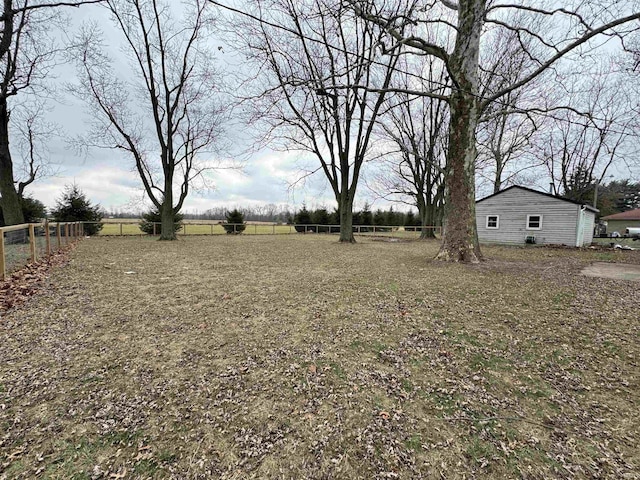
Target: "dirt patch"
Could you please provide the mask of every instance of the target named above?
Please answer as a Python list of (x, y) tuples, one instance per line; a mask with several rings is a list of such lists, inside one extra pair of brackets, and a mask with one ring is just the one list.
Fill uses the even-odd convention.
[(597, 260), (640, 262), (640, 255), (548, 249), (483, 247), (487, 262), (469, 267), (433, 261), (439, 246), (435, 241), (390, 244), (358, 238), (357, 245), (338, 245), (335, 237), (316, 235), (268, 237), (242, 236), (187, 237), (177, 242), (160, 242), (146, 238), (101, 238), (82, 241), (67, 265), (53, 272), (40, 294), (4, 315), (0, 335), (0, 479), (150, 479), (223, 479), (274, 478), (295, 479), (634, 478), (640, 474), (639, 364), (637, 284), (578, 275), (583, 267)]
[(615, 263), (597, 262), (584, 268), (581, 273), (586, 276), (606, 278), (622, 280), (640, 281), (640, 265)]

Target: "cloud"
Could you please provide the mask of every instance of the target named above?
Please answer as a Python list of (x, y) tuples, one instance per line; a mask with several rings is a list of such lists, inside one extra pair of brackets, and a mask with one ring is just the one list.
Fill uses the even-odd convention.
[(57, 200), (61, 195), (66, 185), (76, 184), (94, 204), (99, 204), (106, 208), (125, 205), (133, 199), (140, 197), (140, 182), (136, 180), (131, 171), (109, 165), (99, 165), (89, 168), (77, 169), (64, 175), (60, 175), (37, 182), (30, 186), (26, 193), (41, 201), (50, 208), (54, 206)]

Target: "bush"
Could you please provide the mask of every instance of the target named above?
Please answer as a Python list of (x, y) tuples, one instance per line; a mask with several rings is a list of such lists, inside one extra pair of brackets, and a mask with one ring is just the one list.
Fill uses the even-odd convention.
[(312, 222), (314, 224), (318, 224), (317, 229), (318, 233), (327, 233), (331, 230), (328, 226), (330, 222), (330, 217), (329, 213), (326, 208), (322, 207), (314, 211), (311, 216)]
[[(158, 208), (154, 207), (149, 212), (142, 214), (142, 219), (139, 224), (139, 228), (145, 233), (151, 235), (155, 234), (160, 236), (161, 230), (161, 215)], [(182, 226), (183, 215), (179, 213), (174, 213), (173, 222), (173, 229), (174, 233), (180, 230)], [(154, 223), (155, 227), (155, 233), (154, 230)]]
[[(79, 188), (76, 184), (70, 186), (66, 186), (61, 198), (57, 200), (55, 209), (51, 212), (52, 220), (56, 222), (101, 222), (103, 216), (100, 210), (99, 205), (93, 206)], [(84, 225), (84, 233), (87, 235), (96, 235), (102, 228), (102, 223), (89, 223)]]
[(227, 234), (240, 234), (246, 229), (246, 225), (244, 223), (244, 214), (237, 209), (235, 209), (230, 212), (225, 212), (226, 222), (222, 224)]
[(312, 220), (310, 212), (307, 210), (305, 204), (302, 209), (294, 215), (294, 222), (296, 231), (299, 232), (315, 231), (315, 227), (306, 227), (306, 225), (312, 224)]

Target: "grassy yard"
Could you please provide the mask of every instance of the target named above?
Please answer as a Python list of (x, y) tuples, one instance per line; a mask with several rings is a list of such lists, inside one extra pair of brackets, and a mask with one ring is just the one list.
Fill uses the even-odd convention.
[(362, 238), (357, 245), (337, 245), (335, 235), (258, 236), (186, 237), (170, 243), (145, 238), (92, 238), (81, 242), (68, 265), (52, 273), (48, 292), (0, 318), (0, 478), (113, 479), (155, 478), (288, 479), (637, 478), (640, 474), (639, 362), (640, 346), (639, 283), (580, 276), (579, 269), (593, 261), (640, 263), (640, 252), (609, 252), (561, 249), (485, 247), (486, 262), (476, 266), (450, 265), (431, 261), (439, 245), (428, 242), (391, 242)]

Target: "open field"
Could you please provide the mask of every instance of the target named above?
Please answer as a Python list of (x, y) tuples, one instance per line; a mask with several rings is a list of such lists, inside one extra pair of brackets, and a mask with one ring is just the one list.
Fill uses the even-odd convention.
[(150, 478), (293, 479), (640, 478), (639, 374), (640, 348), (639, 283), (580, 276), (579, 270), (594, 261), (640, 263), (640, 252), (531, 248), (483, 247), (488, 261), (472, 267), (430, 261), (439, 246), (434, 242), (391, 242), (362, 238), (356, 245), (338, 245), (333, 235), (183, 237), (177, 242), (158, 242), (146, 237), (83, 239), (68, 265), (52, 273), (48, 292), (0, 318), (0, 479), (29, 478), (79, 479)]
[[(137, 235), (147, 235), (139, 229), (139, 219), (105, 219), (99, 235), (104, 236)], [(185, 220), (177, 235), (224, 235), (226, 232), (219, 220)], [(245, 229), (242, 235), (271, 235), (294, 234), (298, 233), (293, 225), (279, 224), (275, 224), (268, 222), (246, 222)], [(391, 227), (377, 227), (378, 231), (374, 234), (380, 236), (396, 236), (406, 238), (415, 238), (419, 237), (420, 232), (412, 231), (405, 231), (404, 227), (393, 227), (396, 229), (391, 233)], [(363, 230), (362, 235), (373, 235), (372, 231), (364, 232)], [(158, 223), (157, 228), (157, 233), (160, 234), (160, 226)], [(385, 228), (390, 232), (380, 231)], [(308, 228), (311, 229), (315, 227), (309, 225)], [(368, 227), (370, 231), (372, 227)]]

